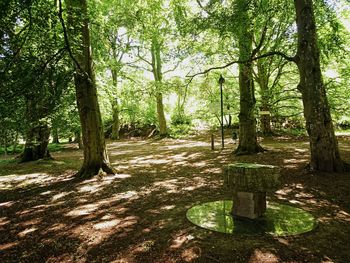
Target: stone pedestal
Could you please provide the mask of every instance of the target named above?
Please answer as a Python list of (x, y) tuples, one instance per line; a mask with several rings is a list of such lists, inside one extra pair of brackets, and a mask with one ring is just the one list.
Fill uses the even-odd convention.
[(226, 186), (232, 191), (233, 205), (232, 212), (233, 216), (254, 219), (260, 217), (266, 210), (266, 192), (273, 192), (278, 188), (279, 184), (280, 169), (274, 166), (266, 165), (243, 163), (236, 163), (224, 167), (224, 181)]

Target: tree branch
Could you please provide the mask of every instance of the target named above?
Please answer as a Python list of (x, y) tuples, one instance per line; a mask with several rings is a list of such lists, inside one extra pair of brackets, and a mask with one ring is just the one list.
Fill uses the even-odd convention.
[(74, 63), (80, 71), (84, 72), (84, 71), (77, 60), (76, 59), (73, 54), (69, 41), (69, 39), (67, 31), (63, 17), (62, 0), (59, 0), (59, 11), (58, 13), (59, 19), (61, 23), (64, 35), (65, 45), (68, 52), (70, 56)]
[(140, 47), (137, 47), (137, 57), (141, 59), (143, 61), (147, 63), (148, 65), (152, 66), (154, 65), (142, 56), (140, 54)]
[(141, 66), (135, 65), (131, 63), (126, 63), (125, 65), (129, 66), (129, 67), (142, 70), (150, 72), (154, 72), (152, 71), (154, 70), (146, 68)]
[(66, 47), (64, 47), (60, 49), (54, 54), (50, 57), (43, 63), (41, 73), (38, 75), (41, 75), (45, 70), (49, 63), (61, 54), (66, 50)]
[(242, 64), (250, 62), (267, 57), (278, 55), (291, 62), (295, 62), (295, 57), (290, 57), (283, 53), (278, 51), (273, 51), (247, 60), (239, 60), (233, 61), (225, 65), (209, 68), (204, 71), (197, 73), (193, 75), (188, 75), (186, 76), (190, 78), (190, 82), (191, 82), (193, 78), (199, 75), (204, 75), (214, 70), (224, 69), (235, 64)]
[(251, 57), (253, 58), (260, 50), (265, 40), (267, 32), (267, 25), (268, 21), (267, 21), (264, 27), (259, 43), (256, 47), (252, 52)]
[(29, 36), (29, 34), (32, 28), (33, 22), (32, 16), (31, 3), (29, 3), (28, 9), (29, 21), (28, 25), (24, 26), (19, 33), (14, 36), (16, 36), (20, 35), (23, 32), (28, 28), (27, 32), (26, 33), (22, 42), (14, 53), (11, 60), (6, 66), (4, 70), (3, 71), (4, 73), (9, 69), (16, 58), (24, 46)]
[(177, 69), (181, 62), (182, 61), (178, 61), (177, 63), (173, 68), (163, 72), (163, 75), (174, 71)]

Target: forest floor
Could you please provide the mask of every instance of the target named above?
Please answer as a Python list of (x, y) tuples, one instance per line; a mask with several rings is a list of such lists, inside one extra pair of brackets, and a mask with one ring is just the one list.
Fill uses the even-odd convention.
[[(182, 139), (146, 140), (134, 139), (108, 143), (109, 157), (118, 174), (82, 181), (73, 176), (82, 163), (82, 152), (73, 144), (65, 144), (62, 150), (53, 153), (54, 160), (42, 160), (30, 163), (0, 162), (0, 262), (175, 262), (337, 262), (350, 263), (350, 174), (312, 173), (304, 171), (309, 158), (308, 143), (305, 138), (273, 138), (261, 139), (261, 144), (269, 151), (253, 156), (235, 156), (231, 154), (235, 146), (229, 139), (224, 150), (211, 151), (209, 134)], [(190, 223), (185, 216), (187, 209), (197, 204), (210, 201), (229, 199), (230, 194), (223, 188), (222, 167), (233, 162), (251, 162), (281, 166), (282, 186), (270, 199), (305, 209), (317, 218), (318, 226), (312, 232), (292, 237), (275, 237), (268, 235), (231, 235), (214, 232), (200, 228)], [(350, 162), (350, 137), (344, 136), (339, 138), (341, 153), (344, 159)]]

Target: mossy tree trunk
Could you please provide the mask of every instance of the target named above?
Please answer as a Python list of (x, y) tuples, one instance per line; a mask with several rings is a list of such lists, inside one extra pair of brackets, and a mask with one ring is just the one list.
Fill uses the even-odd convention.
[(163, 100), (162, 87), (162, 78), (163, 80), (162, 71), (162, 64), (160, 50), (160, 44), (158, 41), (157, 37), (153, 37), (151, 46), (152, 64), (152, 70), (154, 77), (154, 78), (156, 85), (156, 97), (157, 113), (159, 125), (159, 128), (160, 136), (163, 137), (167, 136), (167, 131), (166, 120), (164, 110)]
[[(238, 155), (247, 154), (254, 154), (263, 151), (263, 148), (258, 144), (256, 132), (255, 104), (256, 104), (253, 75), (253, 66), (252, 62), (248, 62), (239, 64), (239, 78), (240, 100), (239, 127), (239, 144), (234, 153)], [(250, 26), (249, 4), (243, 0), (237, 0), (237, 6), (239, 9), (241, 22), (239, 26), (237, 34), (239, 47), (239, 61), (248, 61), (252, 55), (253, 35)]]
[(72, 49), (72, 58), (75, 58), (74, 64), (75, 68), (75, 73), (74, 77), (77, 101), (82, 131), (84, 150), (84, 161), (80, 170), (77, 174), (78, 177), (89, 178), (99, 173), (100, 169), (109, 174), (115, 173), (115, 171), (109, 162), (105, 142), (101, 116), (98, 100), (94, 73), (92, 63), (87, 6), (86, 0), (66, 0), (68, 15), (68, 19), (70, 42)]
[(320, 63), (320, 54), (317, 42), (317, 37), (313, 6), (312, 0), (295, 0), (296, 18), (298, 33), (298, 47), (297, 54), (295, 58), (299, 71), (300, 77), (300, 81), (298, 88), (301, 93), (304, 107), (304, 115), (306, 122), (306, 126), (309, 137), (311, 154), (310, 169), (315, 170), (331, 172), (342, 172), (345, 168), (344, 162), (340, 158), (337, 139), (336, 139), (325, 88), (322, 78)]

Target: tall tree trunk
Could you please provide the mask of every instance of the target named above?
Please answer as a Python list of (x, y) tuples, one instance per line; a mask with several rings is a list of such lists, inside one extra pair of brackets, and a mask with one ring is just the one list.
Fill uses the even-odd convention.
[(167, 136), (166, 118), (165, 117), (163, 102), (163, 96), (161, 91), (162, 85), (162, 67), (160, 51), (160, 45), (158, 42), (156, 37), (153, 37), (152, 42), (151, 50), (152, 56), (152, 65), (153, 73), (156, 85), (156, 97), (157, 113), (159, 125), (159, 128), (160, 136), (163, 137)]
[[(256, 102), (254, 93), (253, 66), (252, 62), (248, 62), (239, 65), (239, 78), (240, 100), (239, 127), (239, 143), (238, 148), (233, 152), (238, 155), (259, 153), (264, 149), (258, 144), (256, 132), (255, 106)], [(237, 7), (240, 9), (242, 22), (238, 30), (239, 54), (239, 60), (244, 61), (249, 60), (252, 54), (253, 36), (251, 31), (249, 22), (250, 18), (248, 13), (249, 11), (249, 4), (244, 0), (237, 0)]]
[[(117, 96), (113, 99), (112, 103), (113, 115), (113, 123), (112, 128), (111, 139), (116, 139), (118, 140), (120, 135), (119, 134), (120, 126), (119, 111), (120, 113), (118, 98)], [(117, 94), (118, 82), (117, 83), (118, 79), (117, 71), (113, 69), (112, 72), (113, 85), (115, 89), (115, 93)]]
[(166, 121), (164, 113), (163, 101), (163, 97), (161, 92), (158, 92), (156, 95), (157, 109), (157, 113), (158, 117), (159, 125), (160, 136), (163, 137), (167, 136), (167, 132)]
[(99, 173), (100, 169), (109, 174), (114, 174), (115, 172), (109, 162), (105, 142), (101, 116), (98, 100), (94, 73), (92, 64), (92, 60), (90, 42), (87, 4), (86, 0), (66, 0), (68, 15), (68, 25), (70, 29), (69, 33), (70, 39), (76, 40), (70, 42), (73, 52), (75, 71), (74, 75), (77, 103), (78, 107), (83, 137), (84, 153), (84, 160), (83, 165), (77, 175), (78, 177), (89, 178)]
[(306, 122), (307, 131), (309, 135), (311, 155), (310, 169), (315, 170), (331, 172), (342, 172), (345, 168), (344, 162), (340, 158), (337, 139), (336, 139), (325, 88), (323, 83), (320, 65), (320, 57), (317, 39), (316, 27), (312, 0), (295, 0), (296, 18), (298, 33), (298, 47), (297, 54), (295, 58), (299, 71), (300, 77), (300, 81), (298, 88), (301, 93), (304, 107), (304, 115)]
[[(265, 67), (264, 59), (262, 59), (257, 61), (257, 81), (260, 87), (261, 101), (261, 106), (260, 110), (264, 112), (270, 112), (270, 106), (269, 85), (269, 78), (267, 70)], [(271, 123), (271, 118), (270, 114), (260, 114), (260, 128), (263, 135), (268, 136), (272, 134)]]

